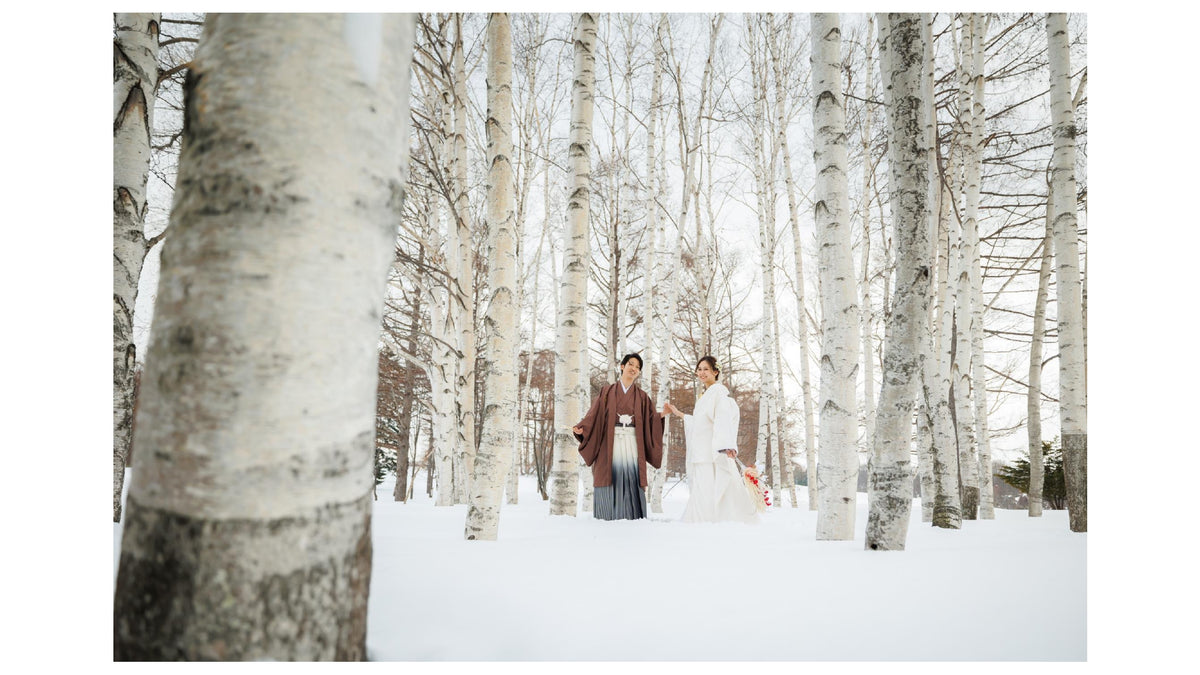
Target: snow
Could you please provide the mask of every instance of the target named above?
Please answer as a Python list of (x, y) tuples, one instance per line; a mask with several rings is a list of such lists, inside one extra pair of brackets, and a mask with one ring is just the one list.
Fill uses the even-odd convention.
[[(770, 508), (757, 525), (678, 523), (687, 499), (686, 484), (669, 483), (663, 513), (642, 521), (597, 522), (590, 515), (550, 516), (532, 477), (522, 477), (519, 505), (503, 507), (498, 542), (464, 541), (466, 506), (436, 507), (423, 493), (425, 478), (418, 474), (416, 496), (408, 504), (391, 501), (392, 480), (380, 484), (373, 519), (373, 566), (368, 622), (368, 657), (375, 661), (1079, 661), (1087, 660), (1087, 535), (1069, 532), (1066, 511), (1046, 511), (1042, 518), (1029, 518), (1025, 511), (996, 510), (995, 521), (966, 521), (960, 531), (941, 530), (920, 522), (919, 500), (914, 505), (906, 552), (865, 552), (866, 495), (859, 493), (856, 540), (844, 542), (815, 541), (816, 512), (807, 511), (805, 488), (796, 489), (802, 508)], [(114, 580), (119, 553), (120, 525), (114, 525)]]

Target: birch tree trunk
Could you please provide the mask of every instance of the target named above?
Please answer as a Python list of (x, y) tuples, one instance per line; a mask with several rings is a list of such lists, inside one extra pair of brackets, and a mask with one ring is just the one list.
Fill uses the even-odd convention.
[(797, 508), (798, 502), (794, 472), (794, 464), (791, 458), (792, 453), (788, 451), (788, 444), (784, 439), (784, 407), (786, 401), (782, 385), (783, 373), (782, 349), (780, 342), (780, 329), (778, 317), (778, 302), (773, 302), (770, 306), (772, 315), (774, 343), (773, 352), (776, 361), (775, 370), (775, 393), (777, 404), (777, 413), (774, 432), (778, 442), (782, 485), (786, 488), (788, 494), (790, 507)]
[[(514, 130), (519, 144), (513, 148), (517, 178), (513, 182), (518, 186), (515, 196), (516, 239), (518, 243), (524, 241), (527, 219), (527, 205), (538, 159), (534, 153), (533, 139), (541, 121), (536, 98), (539, 81), (540, 47), (546, 36), (546, 24), (538, 15), (534, 15), (535, 23), (524, 38), (528, 41), (519, 55), (514, 54), (514, 73), (519, 72), (518, 67), (523, 65), (524, 87), (524, 101), (514, 101), (514, 116), (520, 108), (520, 119)], [(526, 259), (524, 245), (518, 245), (516, 283), (514, 306), (519, 318), (527, 298), (531, 299), (530, 339), (525, 368), (517, 385), (516, 414), (516, 430), (512, 437), (512, 460), (504, 487), (505, 503), (518, 505), (520, 476), (524, 467), (524, 454), (528, 389), (535, 359), (537, 330), (538, 280), (542, 249), (548, 227), (549, 211), (547, 207), (533, 262), (534, 277), (532, 295), (526, 291), (527, 274), (530, 267)], [(519, 367), (521, 349), (519, 340), (513, 355), (514, 363)]]
[(462, 13), (454, 14), (455, 38), (452, 57), (454, 72), (453, 86), (454, 120), (452, 172), (455, 202), (453, 211), (458, 251), (457, 301), (451, 303), (451, 311), (456, 312), (457, 340), (459, 355), (456, 393), (459, 441), (454, 462), (454, 503), (465, 503), (468, 499), (476, 449), (475, 434), (475, 375), (476, 353), (475, 302), (475, 245), (469, 213), (466, 124), (467, 118), (467, 104), (465, 58), (462, 31)]
[(569, 151), (572, 180), (568, 195), (568, 214), (565, 238), (555, 363), (555, 431), (554, 464), (551, 475), (552, 488), (551, 515), (576, 515), (578, 504), (579, 459), (578, 445), (570, 429), (583, 418), (588, 394), (588, 382), (577, 352), (587, 347), (585, 341), (588, 252), (590, 157), (592, 142), (592, 119), (594, 103), (596, 24), (595, 15), (582, 13), (577, 16), (574, 39), (574, 71)]
[(759, 406), (759, 414), (757, 425), (755, 464), (762, 467), (767, 476), (764, 476), (769, 480), (770, 453), (769, 452), (769, 407), (760, 397)]
[(1051, 110), (1054, 149), (1050, 169), (1051, 180), (1050, 193), (1054, 216), (1054, 247), (1056, 266), (1061, 432), (1070, 526), (1073, 532), (1087, 532), (1087, 408), (1081, 291), (1079, 265), (1075, 170), (1075, 118), (1070, 86), (1069, 36), (1065, 14), (1051, 13), (1046, 16), (1051, 90)]
[(840, 48), (840, 24), (837, 14), (812, 14), (814, 115), (814, 160), (817, 178), (814, 215), (819, 241), (819, 274), (821, 278), (822, 344), (820, 399), (820, 463), (818, 471), (819, 509), (816, 535), (818, 540), (851, 540), (854, 536), (857, 478), (859, 466), (857, 451), (857, 407), (855, 387), (859, 343), (857, 295), (854, 281), (846, 170), (846, 136)]
[[(395, 473), (396, 477), (393, 493), (394, 501), (406, 502), (409, 494), (408, 472), (410, 448), (413, 444), (410, 438), (415, 394), (415, 373), (416, 369), (412, 363), (405, 363), (405, 389), (400, 417), (400, 430)], [(421, 305), (419, 292), (414, 292), (410, 307), (410, 328), (408, 337), (407, 348), (409, 354), (416, 354)], [(425, 257), (424, 248), (419, 253), (418, 264), (423, 265)]]
[(960, 248), (957, 288), (958, 301), (955, 311), (954, 338), (955, 357), (952, 364), (953, 400), (957, 432), (959, 476), (961, 486), (963, 518), (974, 521), (978, 516), (979, 494), (978, 466), (976, 457), (977, 447), (974, 407), (971, 403), (971, 368), (969, 302), (970, 285), (967, 259), (963, 251), (965, 245)]
[(1043, 511), (1044, 465), (1042, 445), (1041, 410), (1040, 406), (1043, 344), (1044, 340), (1046, 307), (1048, 303), (1048, 288), (1053, 257), (1053, 213), (1052, 204), (1048, 202), (1038, 289), (1034, 312), (1029, 361), (1027, 404), (1027, 426), (1030, 475), (1028, 494), (1028, 516), (1041, 517)]
[(775, 362), (767, 359), (770, 330), (766, 299), (769, 256), (767, 230), (768, 210), (767, 184), (770, 179), (766, 165), (764, 130), (768, 124), (766, 113), (766, 81), (765, 64), (760, 61), (759, 54), (764, 33), (761, 27), (761, 16), (745, 14), (753, 104), (751, 122), (752, 154), (756, 215), (760, 256), (760, 275), (763, 292), (763, 312), (759, 337), (760, 366), (759, 371), (759, 415), (756, 440), (755, 464), (763, 466), (764, 477), (776, 496), (774, 503), (778, 503), (777, 481), (772, 480), (772, 468), (779, 463), (772, 459), (772, 442), (770, 428), (774, 388), (769, 386), (769, 374)]
[[(863, 232), (863, 243), (861, 251), (861, 304), (860, 308), (864, 397), (864, 407), (863, 414), (865, 430), (863, 437), (864, 455), (871, 455), (875, 438), (876, 419), (874, 359), (873, 339), (874, 329), (870, 289), (872, 277), (870, 271), (870, 190), (874, 168), (870, 151), (873, 104), (869, 103), (864, 106), (864, 118), (861, 131), (861, 142), (863, 157), (862, 226)], [(865, 86), (865, 100), (873, 101), (873, 41), (867, 38), (865, 48), (866, 53), (864, 78)], [(876, 35), (874, 16), (868, 15), (867, 36)], [(881, 45), (885, 33), (880, 32)], [(886, 77), (890, 74), (885, 70), (882, 75)], [(893, 144), (889, 137), (889, 148)]]
[(126, 660), (362, 660), (365, 656), (378, 343), (387, 276), (404, 192), (412, 15), (210, 14), (188, 78), (183, 142), (171, 225), (173, 234), (164, 252), (156, 311), (149, 342), (137, 446), (139, 465), (130, 489), (114, 601), (114, 659)]
[(114, 54), (113, 195), (114, 284), (113, 288), (113, 523), (121, 520), (124, 477), (132, 439), (136, 350), (133, 337), (133, 318), (143, 263), (150, 246), (143, 232), (147, 205), (146, 193), (150, 159), (154, 101), (158, 74), (159, 28), (160, 14), (117, 14), (115, 18)]
[[(530, 399), (529, 388), (532, 381), (533, 368), (536, 358), (538, 311), (540, 292), (539, 282), (543, 247), (545, 242), (548, 222), (542, 228), (537, 249), (534, 255), (534, 265), (533, 292), (529, 294), (531, 301), (530, 340), (526, 367), (522, 382), (517, 391), (525, 391), (525, 401)], [(519, 476), (522, 462), (520, 448), (528, 419), (526, 413), (527, 406), (522, 398), (518, 398), (517, 432), (515, 442), (516, 453), (506, 490), (507, 503), (515, 505), (519, 499)], [(545, 212), (547, 221), (549, 220), (549, 208)]]
[[(699, 301), (699, 354), (712, 354), (713, 344), (712, 315), (716, 312), (713, 308), (713, 295), (710, 283), (712, 262), (711, 257), (713, 243), (707, 240), (704, 235), (700, 194), (702, 190), (711, 192), (711, 167), (702, 138), (706, 133), (702, 130), (695, 139), (698, 146), (697, 164), (699, 173), (692, 193), (695, 227), (695, 235), (693, 251), (695, 263), (693, 267), (695, 295)], [(705, 163), (709, 164), (709, 172), (705, 172)]]
[[(978, 516), (979, 492), (975, 411), (972, 401), (971, 363), (974, 356), (971, 351), (971, 244), (966, 222), (963, 218), (960, 222), (958, 248), (954, 329), (954, 355), (952, 367), (953, 395), (957, 431), (959, 474), (961, 486), (963, 518), (974, 521)], [(957, 19), (963, 23), (962, 35), (955, 50), (959, 86), (958, 95), (959, 113), (956, 129), (955, 151), (960, 159), (954, 166), (956, 179), (959, 171), (963, 173), (959, 198), (966, 193), (966, 183), (972, 156), (969, 146), (969, 124), (971, 105), (971, 86), (967, 62), (974, 26), (973, 22), (961, 16)]]
[[(765, 448), (772, 452), (775, 458), (779, 457), (778, 412), (776, 377), (776, 339), (773, 328), (772, 309), (775, 303), (773, 223), (766, 198), (759, 200), (764, 206), (759, 215), (760, 261), (763, 287), (763, 309), (761, 341), (761, 358), (760, 403), (767, 411), (765, 421)], [(769, 476), (771, 486), (777, 496), (772, 505), (778, 508), (782, 500), (780, 489), (782, 485), (780, 461), (772, 461)], [(760, 184), (759, 189), (765, 187)], [(760, 438), (764, 436), (760, 431)]]
[[(779, 146), (782, 153), (785, 187), (788, 203), (789, 222), (794, 252), (793, 258), (795, 274), (795, 291), (797, 303), (798, 337), (800, 351), (801, 391), (804, 418), (806, 462), (806, 481), (808, 489), (809, 510), (818, 510), (818, 493), (816, 477), (817, 465), (817, 452), (811, 387), (810, 358), (802, 245), (799, 224), (799, 217), (786, 126), (781, 119), (777, 130)], [(775, 75), (777, 100), (782, 100), (785, 96), (779, 66), (780, 55), (776, 43), (773, 39), (770, 43), (772, 50), (771, 57)]]
[(960, 529), (963, 510), (962, 488), (959, 478), (958, 447), (951, 394), (953, 378), (953, 336), (959, 247), (958, 238), (949, 225), (948, 210), (952, 196), (949, 187), (940, 187), (938, 224), (945, 223), (947, 227), (936, 230), (946, 232), (946, 255), (938, 258), (946, 264), (940, 270), (938, 328), (932, 331), (927, 341), (933, 357), (926, 363), (924, 371), (934, 436), (933, 476), (936, 489), (932, 518), (933, 526), (951, 529)]
[[(681, 270), (688, 211), (688, 204), (694, 182), (696, 160), (691, 156), (699, 145), (700, 123), (705, 111), (717, 41), (724, 17), (718, 13), (711, 21), (707, 58), (702, 76), (698, 107), (690, 135), (687, 129), (681, 68), (676, 61), (674, 77), (676, 84), (676, 106), (680, 136), (680, 157), (682, 165), (683, 182), (672, 265), (667, 278), (667, 305), (663, 323), (663, 338), (665, 346), (661, 353), (662, 373), (656, 409), (661, 410), (663, 403), (669, 400), (671, 384), (670, 375), (670, 363), (675, 350), (676, 341), (672, 339), (675, 331), (679, 275)], [(669, 433), (664, 436), (662, 466), (667, 468), (671, 449)], [(671, 41), (671, 55), (676, 53), (669, 23), (664, 19), (662, 23)]]
[(970, 328), (972, 397), (975, 407), (976, 433), (979, 467), (979, 518), (994, 519), (992, 470), (987, 420), (987, 396), (985, 376), (986, 365), (983, 338), (983, 306), (980, 237), (978, 224), (983, 154), (984, 96), (984, 42), (988, 22), (983, 15), (969, 14), (970, 96), (970, 114), (968, 119), (967, 162), (965, 173), (965, 205), (963, 227), (969, 267), (970, 294)]
[[(440, 205), (437, 214), (439, 221), (446, 220), (444, 240), (441, 236), (443, 223), (439, 222), (433, 230), (435, 236), (431, 244), (439, 253), (446, 276), (446, 294), (444, 302), (435, 296), (430, 298), (434, 361), (433, 365), (432, 400), (434, 407), (431, 429), (431, 441), (434, 447), (434, 463), (437, 492), (434, 506), (449, 506), (455, 504), (454, 465), (461, 439), (456, 392), (461, 354), (457, 346), (461, 330), (459, 324), (461, 313), (457, 308), (461, 295), (456, 288), (460, 263), (456, 220), (453, 203)], [(439, 159), (447, 175), (452, 176), (454, 151), (452, 93), (448, 91), (442, 93), (442, 127), (444, 136)]]
[(911, 444), (913, 411), (922, 360), (921, 337), (927, 333), (928, 285), (930, 280), (928, 218), (928, 172), (925, 109), (923, 101), (923, 47), (921, 15), (891, 13), (878, 17), (889, 26), (880, 50), (886, 50), (885, 85), (892, 90), (886, 116), (893, 132), (889, 149), (891, 209), (896, 247), (896, 284), (886, 328), (882, 384), (868, 487), (869, 505), (865, 547), (870, 550), (904, 550), (912, 500)]
[[(784, 405), (782, 382), (783, 374), (775, 283), (775, 253), (778, 247), (774, 217), (774, 205), (778, 202), (774, 178), (778, 173), (776, 166), (780, 152), (786, 144), (786, 122), (781, 70), (777, 56), (778, 50), (776, 46), (777, 32), (773, 14), (767, 14), (767, 52), (764, 56), (763, 75), (765, 81), (767, 70), (766, 61), (770, 61), (776, 87), (776, 96), (774, 104), (774, 133), (770, 134), (770, 167), (769, 200), (771, 217), (769, 221), (770, 233), (769, 242), (770, 256), (768, 260), (770, 264), (769, 288), (766, 293), (770, 300), (764, 307), (770, 310), (763, 319), (771, 322), (769, 353), (772, 359), (771, 376), (768, 381), (772, 391), (773, 413), (771, 417), (771, 433), (775, 440), (772, 445), (779, 460), (776, 464), (778, 473), (776, 484), (780, 489), (780, 498), (775, 500), (774, 506), (782, 507), (782, 491), (786, 487), (792, 509), (796, 507), (797, 499), (791, 461), (783, 437), (782, 409)], [(715, 314), (715, 308), (706, 308), (706, 315)], [(712, 191), (711, 178), (707, 193)], [(766, 86), (763, 90), (765, 102)]]
[[(625, 99), (622, 120), (623, 139), (621, 165), (621, 222), (627, 225), (622, 231), (623, 237), (622, 245), (631, 251), (636, 250), (644, 240), (632, 225), (636, 189), (634, 183), (636, 176), (632, 161), (632, 145), (633, 133), (632, 114), (634, 102), (634, 70), (636, 66), (634, 52), (638, 45), (636, 37), (637, 19), (635, 15), (629, 14), (622, 17), (625, 46), (625, 61), (624, 84)], [(630, 335), (626, 327), (630, 325), (635, 287), (633, 282), (636, 256), (627, 254), (624, 285), (625, 296), (618, 315), (621, 328), (617, 353), (622, 355), (631, 352), (628, 343)]]
[(930, 248), (926, 257), (931, 267), (931, 282), (928, 288), (929, 321), (926, 334), (921, 336), (923, 355), (918, 417), (918, 469), (921, 483), (922, 521), (931, 523), (940, 488), (937, 471), (946, 469), (944, 465), (940, 466), (938, 454), (940, 441), (936, 429), (936, 369), (939, 358), (934, 337), (937, 330), (935, 315), (940, 286), (946, 284), (946, 277), (940, 273), (939, 259), (940, 243), (938, 222), (940, 185), (938, 166), (939, 152), (936, 127), (936, 109), (934, 103), (934, 65), (932, 43), (932, 15), (923, 13), (921, 27), (924, 52), (923, 56), (922, 97), (926, 112), (925, 143), (929, 150), (927, 157), (928, 168), (927, 197), (928, 228), (930, 235)]
[[(580, 477), (580, 486), (579, 511), (584, 514), (589, 514), (593, 513), (594, 492), (593, 479), (590, 471), (580, 454), (576, 451), (577, 473)], [(583, 376), (585, 394), (580, 399), (581, 418), (590, 405), (590, 397), (586, 394), (590, 389), (590, 366), (589, 349), (579, 349), (576, 353), (579, 363), (579, 369)], [(582, 332), (581, 344), (585, 345), (590, 344), (588, 330), (585, 322)]]
[(771, 456), (767, 474), (770, 486), (777, 497), (771, 504), (779, 509), (782, 499), (782, 488), (778, 427), (778, 411), (775, 350), (777, 343), (774, 331), (773, 308), (775, 304), (774, 263), (774, 220), (775, 202), (772, 190), (777, 141), (769, 132), (771, 124), (768, 114), (766, 57), (759, 58), (759, 49), (752, 47), (750, 56), (752, 77), (757, 84), (754, 88), (755, 116), (765, 132), (755, 135), (755, 160), (754, 173), (757, 196), (760, 255), (760, 269), (763, 298), (763, 312), (761, 323), (759, 403), (766, 415), (760, 415), (761, 423), (759, 437), (762, 448), (759, 452)]
[(484, 370), (487, 395), (479, 451), (475, 459), (470, 500), (465, 529), (465, 539), (494, 541), (497, 537), (504, 479), (511, 465), (518, 393), (515, 356), (519, 339), (519, 306), (515, 301), (517, 255), (516, 218), (512, 202), (513, 181), (512, 158), (512, 44), (509, 17), (503, 13), (492, 13), (489, 18), (486, 34), (488, 111), (486, 125), (488, 148), (488, 168), (487, 224), (490, 243), (489, 287), (491, 291), (486, 319), (490, 336)]
[[(647, 118), (646, 165), (646, 232), (648, 244), (647, 266), (643, 275), (646, 303), (644, 308), (646, 344), (644, 379), (646, 392), (654, 398), (655, 364), (659, 352), (656, 348), (657, 294), (657, 269), (660, 229), (656, 159), (656, 135), (662, 73), (663, 50), (662, 46), (663, 30), (667, 17), (665, 13), (660, 13), (655, 28), (652, 61), (652, 79)], [(662, 513), (663, 489), (668, 468), (664, 460), (661, 468), (650, 467), (649, 505), (652, 513)], [(664, 365), (662, 372), (669, 371)]]
[(940, 153), (934, 102), (935, 71), (932, 44), (932, 24), (927, 20), (923, 28), (925, 40), (925, 90), (929, 118), (926, 135), (932, 149), (930, 170), (935, 178), (930, 181), (930, 203), (932, 214), (930, 228), (936, 242), (934, 259), (937, 269), (937, 323), (931, 327), (927, 342), (931, 357), (926, 361), (923, 372), (933, 434), (932, 470), (934, 487), (932, 521), (935, 527), (957, 529), (961, 527), (963, 504), (958, 472), (957, 439), (953, 415), (952, 384), (953, 334), (959, 242), (957, 234), (950, 225), (952, 215), (954, 178), (956, 169), (955, 154), (951, 154), (945, 167), (939, 167)]

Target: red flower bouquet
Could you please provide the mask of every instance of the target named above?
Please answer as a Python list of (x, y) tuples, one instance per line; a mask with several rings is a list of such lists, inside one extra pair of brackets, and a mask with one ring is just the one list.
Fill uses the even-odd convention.
[(750, 494), (752, 502), (755, 504), (757, 512), (761, 513), (765, 511), (767, 507), (771, 505), (770, 496), (770, 491), (762, 481), (757, 469), (752, 466), (743, 468), (743, 478), (747, 489)]

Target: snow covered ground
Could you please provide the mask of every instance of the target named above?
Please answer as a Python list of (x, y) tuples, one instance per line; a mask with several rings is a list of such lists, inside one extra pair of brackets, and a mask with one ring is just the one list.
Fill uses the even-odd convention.
[[(997, 510), (995, 521), (966, 521), (961, 531), (944, 531), (921, 523), (919, 502), (915, 501), (906, 552), (865, 552), (866, 495), (859, 494), (856, 540), (848, 542), (815, 542), (815, 512), (783, 506), (769, 510), (757, 525), (722, 524), (692, 525), (677, 522), (687, 501), (687, 484), (675, 485), (664, 501), (665, 512), (643, 521), (602, 522), (587, 515), (551, 518), (531, 479), (521, 481), (520, 504), (503, 508), (498, 542), (463, 541), (466, 505), (437, 508), (422, 492), (424, 478), (418, 475), (416, 498), (405, 505), (391, 501), (392, 482), (381, 484), (373, 518), (374, 559), (368, 622), (368, 655), (374, 661), (1081, 661), (1087, 659), (1087, 535), (1069, 532), (1066, 511), (1048, 511), (1038, 520), (1021, 511)], [(114, 525), (114, 581), (121, 526)], [(804, 488), (797, 489), (801, 505), (808, 504)]]

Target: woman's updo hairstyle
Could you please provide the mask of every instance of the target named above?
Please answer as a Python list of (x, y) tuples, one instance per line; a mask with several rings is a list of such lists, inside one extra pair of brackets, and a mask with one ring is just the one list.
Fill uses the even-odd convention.
[(720, 369), (717, 364), (717, 360), (712, 355), (705, 355), (699, 359), (696, 365), (697, 369), (701, 363), (707, 362), (714, 373), (715, 379), (719, 381)]

